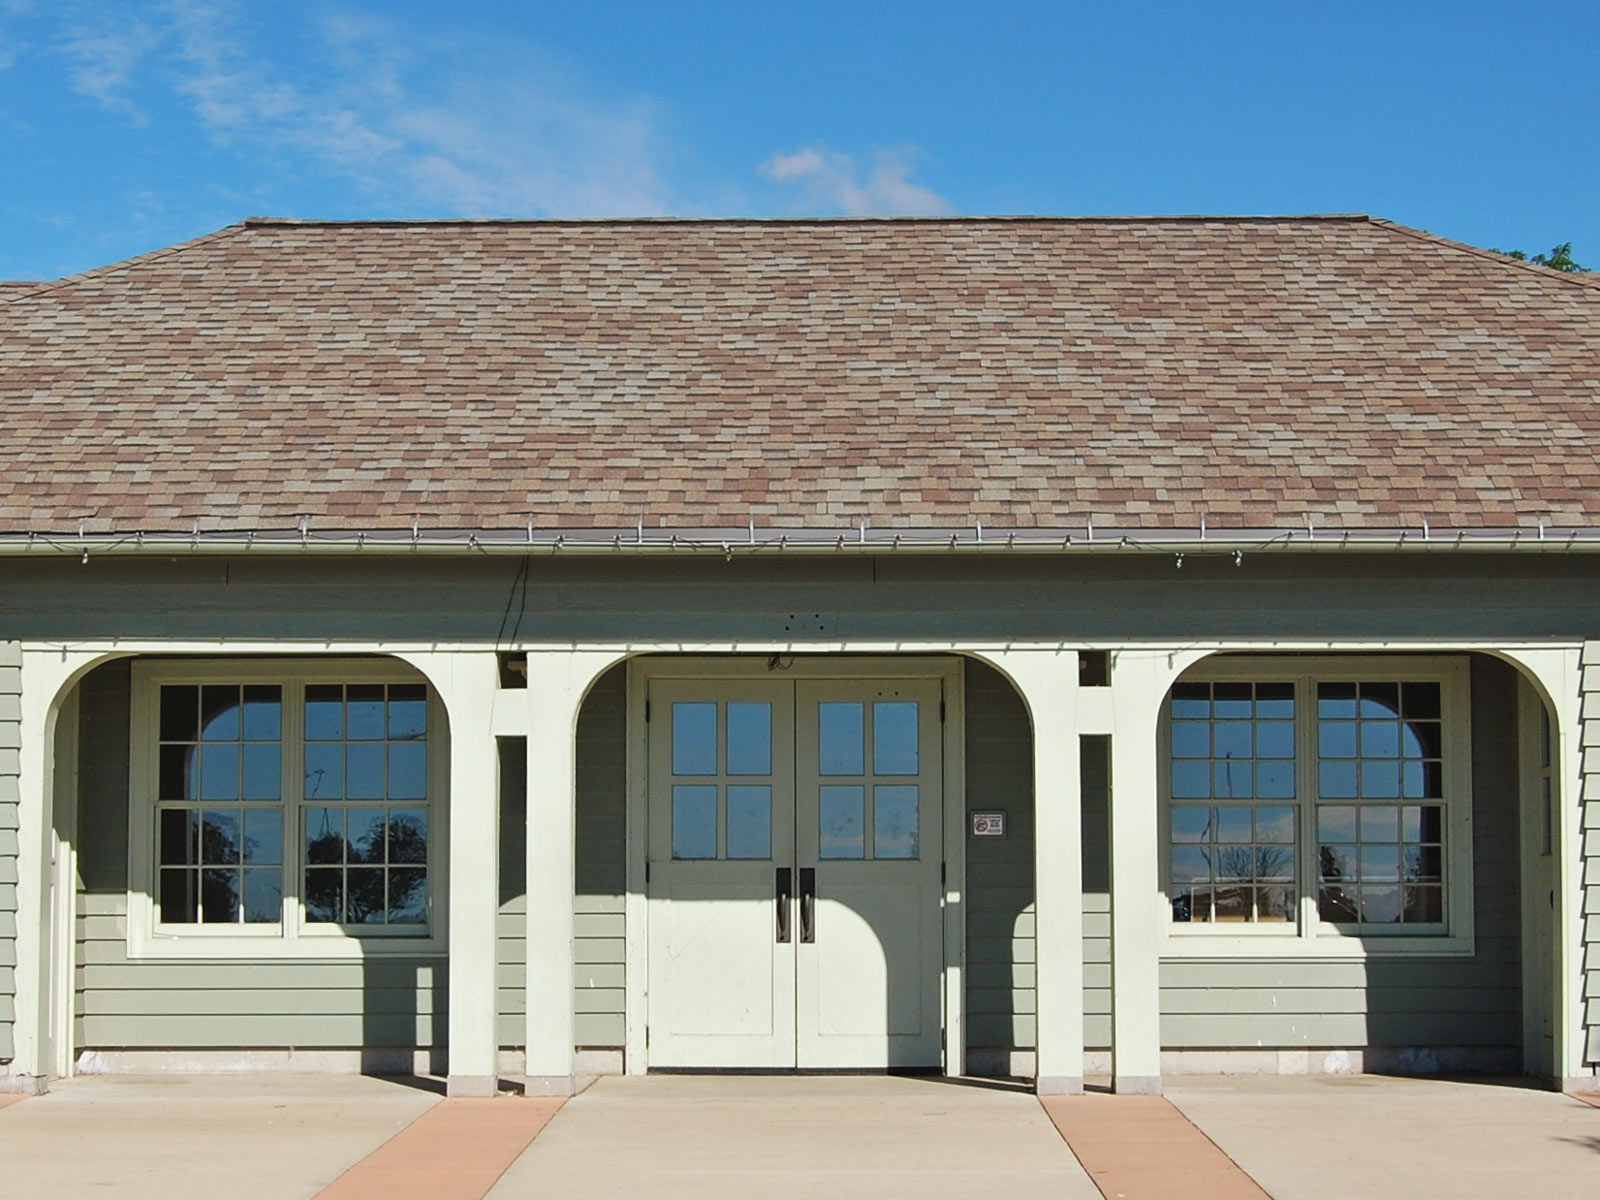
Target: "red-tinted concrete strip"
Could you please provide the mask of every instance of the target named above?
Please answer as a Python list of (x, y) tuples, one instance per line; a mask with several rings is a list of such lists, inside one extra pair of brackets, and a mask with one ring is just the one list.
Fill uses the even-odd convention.
[(1043, 1107), (1096, 1187), (1109, 1200), (1265, 1200), (1268, 1195), (1175, 1107), (1159, 1096), (1042, 1096)]
[(1567, 1095), (1581, 1102), (1600, 1109), (1600, 1093), (1569, 1092)]
[(563, 1100), (506, 1097), (491, 1099), (444, 1099), (320, 1192), (317, 1200), (481, 1200), (560, 1108)]
[(0, 1094), (0, 1109), (28, 1098), (26, 1094), (11, 1093), (6, 1094)]

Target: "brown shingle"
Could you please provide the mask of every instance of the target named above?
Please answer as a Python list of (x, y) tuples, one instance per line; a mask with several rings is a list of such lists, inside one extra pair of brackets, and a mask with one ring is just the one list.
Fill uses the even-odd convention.
[(809, 525), (942, 526), (1197, 526), (1408, 526), (1600, 525), (1600, 287), (1368, 218), (320, 223), (253, 221), (172, 249), (51, 284), (0, 287), (0, 530), (88, 528), (283, 528), (309, 515), (318, 528), (520, 528), (532, 513), (542, 527)]

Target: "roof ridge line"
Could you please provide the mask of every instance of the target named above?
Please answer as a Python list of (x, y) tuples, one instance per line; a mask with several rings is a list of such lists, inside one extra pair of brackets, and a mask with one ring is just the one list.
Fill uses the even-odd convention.
[(1540, 278), (1555, 278), (1589, 288), (1600, 287), (1600, 271), (1569, 272), (1556, 270), (1530, 261), (1517, 259), (1500, 252), (1447, 238), (1440, 235), (1383, 218), (1371, 217), (1370, 222), (1374, 225), (1408, 237), (1459, 251), (1497, 264), (1511, 266), (1538, 272)]
[(1232, 224), (1238, 223), (1369, 222), (1376, 219), (1365, 213), (1252, 214), (1175, 213), (1171, 214), (1011, 214), (762, 217), (758, 216), (503, 217), (389, 218), (303, 218), (254, 215), (239, 222), (243, 228), (332, 226), (337, 227), (490, 226), (631, 225), (783, 225), (1040, 223), (1045, 224), (1128, 224), (1173, 222)]

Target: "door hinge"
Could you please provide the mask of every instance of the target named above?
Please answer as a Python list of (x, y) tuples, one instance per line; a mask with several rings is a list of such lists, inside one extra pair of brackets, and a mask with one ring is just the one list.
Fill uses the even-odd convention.
[(947, 862), (941, 862), (941, 888), (946, 888), (948, 884), (948, 866)]
[(644, 868), (644, 875), (646, 884), (650, 883), (651, 875), (651, 862), (647, 859)]
[(946, 718), (946, 700), (941, 696), (939, 707), (939, 718), (941, 723), (944, 723)]
[(644, 704), (644, 719), (646, 723), (649, 723), (651, 719), (651, 702), (647, 695)]

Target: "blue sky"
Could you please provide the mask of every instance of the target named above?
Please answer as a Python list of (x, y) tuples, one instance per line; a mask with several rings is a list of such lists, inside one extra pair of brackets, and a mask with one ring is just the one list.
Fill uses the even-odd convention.
[(1578, 261), (1600, 267), (1600, 0), (1309, 2), (904, 3), (620, 2), (333, 0), (0, 0), (0, 278), (47, 278), (142, 253), (257, 214), (317, 217), (1115, 213), (1370, 212), (1472, 243), (1537, 251), (1571, 239)]

